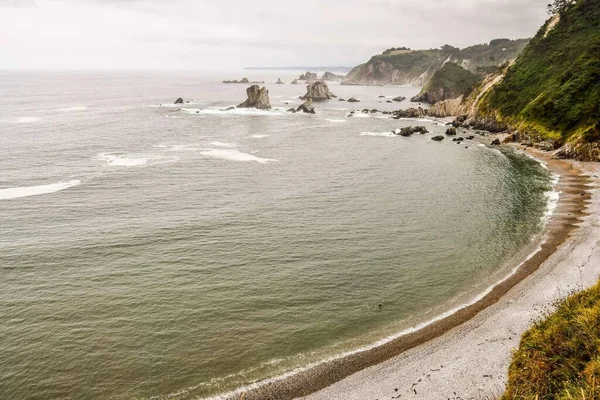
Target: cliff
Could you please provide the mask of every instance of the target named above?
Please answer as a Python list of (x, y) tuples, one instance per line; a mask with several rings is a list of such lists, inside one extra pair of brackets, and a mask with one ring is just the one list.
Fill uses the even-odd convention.
[(462, 49), (446, 45), (439, 49), (421, 50), (412, 50), (404, 48), (398, 49), (388, 49), (381, 54), (372, 57), (369, 61), (354, 68), (347, 75), (344, 84), (380, 85), (387, 84), (410, 84), (422, 86), (433, 77), (434, 73), (441, 68), (448, 62), (452, 62), (475, 74), (484, 74), (492, 72), (502, 65), (515, 59), (528, 43), (528, 39), (511, 40), (507, 39), (496, 39), (487, 44), (481, 44)]
[(472, 120), (494, 120), (516, 132), (515, 139), (525, 144), (538, 144), (541, 148), (554, 149), (564, 146), (555, 156), (600, 161), (600, 0), (579, 0), (571, 2), (563, 2), (564, 8), (545, 23), (520, 56), (491, 87), (477, 98), (471, 98), (463, 104), (463, 113), (467, 108)]
[(448, 61), (443, 67), (436, 71), (432, 77), (425, 85), (419, 94), (410, 100), (414, 102), (426, 102), (432, 104), (449, 99), (454, 99), (464, 95), (468, 95), (471, 91), (482, 79), (482, 78), (459, 66)]

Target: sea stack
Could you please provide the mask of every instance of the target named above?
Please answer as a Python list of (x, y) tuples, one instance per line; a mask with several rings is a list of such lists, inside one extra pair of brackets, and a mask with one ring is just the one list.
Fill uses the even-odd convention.
[(280, 79), (282, 78), (278, 78), (278, 82), (277, 80), (276, 84), (284, 84), (284, 82)]
[(334, 94), (330, 92), (328, 87), (325, 83), (321, 81), (317, 81), (307, 86), (307, 93), (300, 98), (303, 100), (307, 100), (309, 99), (313, 101), (319, 101), (326, 100), (334, 98), (338, 98)]
[(236, 107), (241, 108), (253, 108), (266, 110), (271, 109), (270, 101), (268, 95), (269, 93), (265, 86), (261, 88), (257, 85), (252, 85), (246, 89), (248, 99)]
[(312, 99), (309, 98), (301, 105), (294, 111), (298, 112), (302, 112), (306, 113), (315, 114), (315, 111), (313, 106), (312, 105)]

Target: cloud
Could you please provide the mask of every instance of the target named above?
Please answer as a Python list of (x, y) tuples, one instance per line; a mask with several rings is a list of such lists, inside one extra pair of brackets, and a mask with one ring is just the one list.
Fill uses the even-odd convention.
[(252, 65), (355, 65), (386, 48), (394, 46), (408, 46), (412, 48), (432, 48), (446, 43), (460, 47), (486, 42), (497, 37), (518, 38), (532, 36), (544, 21), (546, 0), (456, 0), (452, 2), (436, 0), (306, 0), (302, 2), (283, 0), (227, 0), (0, 0), (0, 42), (3, 52), (0, 64), (25, 68), (174, 69), (232, 69)]

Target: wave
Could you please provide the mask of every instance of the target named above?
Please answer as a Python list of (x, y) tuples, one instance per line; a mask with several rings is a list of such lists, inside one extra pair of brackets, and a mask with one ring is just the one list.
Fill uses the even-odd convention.
[(260, 139), (268, 137), (270, 135), (262, 134), (253, 134), (255, 135), (251, 135), (250, 138), (255, 139)]
[(6, 119), (0, 120), (0, 122), (12, 124), (24, 124), (33, 123), (37, 122), (41, 120), (41, 117), (17, 117), (19, 118), (10, 119)]
[(261, 110), (250, 108), (236, 108), (232, 109), (222, 108), (209, 108), (205, 109), (185, 108), (181, 108), (181, 111), (189, 114), (206, 115), (233, 116), (280, 116), (284, 115), (284, 111), (280, 109), (265, 110)]
[(361, 131), (360, 136), (364, 136), (383, 137), (395, 137), (397, 136), (393, 133), (395, 132), (387, 131), (385, 132), (362, 132)]
[(235, 147), (236, 145), (232, 143), (228, 143), (216, 141), (210, 143), (211, 145), (221, 147), (227, 147), (232, 148), (230, 147)]
[(89, 107), (85, 106), (72, 106), (74, 107), (59, 108), (52, 111), (63, 112), (69, 112), (84, 111), (89, 109)]
[(346, 121), (347, 120), (337, 119), (325, 119), (325, 121), (326, 121), (334, 123), (345, 123)]
[(251, 154), (241, 152), (237, 150), (231, 149), (208, 149), (201, 152), (202, 155), (208, 157), (215, 158), (232, 161), (247, 162), (254, 162), (263, 163), (275, 162), (279, 161), (275, 159), (263, 158), (258, 157)]
[(73, 187), (81, 184), (81, 180), (70, 180), (70, 181), (54, 183), (54, 184), (43, 185), (24, 187), (19, 187), (0, 189), (0, 200), (5, 200), (53, 193)]
[(130, 158), (126, 155), (119, 153), (100, 153), (97, 157), (98, 159), (105, 160), (107, 166), (112, 166), (129, 167), (146, 165), (148, 162), (148, 158)]

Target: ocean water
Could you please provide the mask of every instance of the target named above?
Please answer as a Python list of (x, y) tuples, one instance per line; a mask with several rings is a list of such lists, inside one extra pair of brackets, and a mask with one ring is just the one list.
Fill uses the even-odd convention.
[[(274, 111), (220, 110), (244, 101), (246, 85), (223, 85), (222, 79), (291, 80), (299, 73), (255, 72), (232, 75), (189, 73), (146, 73), (0, 72), (0, 375), (0, 399), (84, 399), (199, 398), (211, 396), (371, 344), (430, 319), (472, 298), (508, 273), (516, 262), (536, 246), (535, 240), (543, 232), (551, 185), (549, 173), (537, 162), (515, 152), (488, 148), (487, 141), (432, 142), (430, 136), (445, 132), (444, 125), (428, 120), (390, 120), (377, 113), (347, 118), (352, 108), (390, 110), (411, 105), (384, 102), (399, 95), (410, 97), (420, 90), (413, 87), (364, 87), (329, 85), (338, 96), (360, 98), (362, 103), (350, 104), (334, 100), (316, 104), (317, 115), (288, 114), (285, 109), (299, 105), (304, 85), (268, 85)], [(424, 125), (432, 133), (404, 138), (388, 134), (391, 130), (410, 125)], [(191, 102), (182, 107), (171, 104), (179, 96)]]

